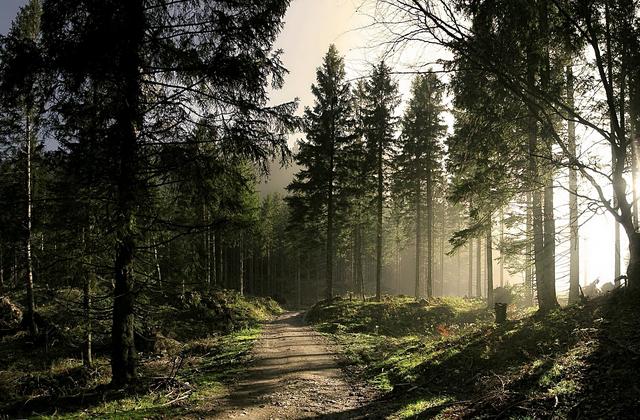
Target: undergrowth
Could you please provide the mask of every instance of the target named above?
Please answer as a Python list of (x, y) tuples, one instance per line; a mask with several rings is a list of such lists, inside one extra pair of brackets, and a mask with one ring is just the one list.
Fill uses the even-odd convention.
[(406, 298), (388, 298), (381, 303), (340, 300), (318, 304), (307, 315), (320, 331), (331, 334), (343, 348), (346, 367), (385, 393), (381, 404), (387, 406), (390, 417), (451, 418), (628, 418), (640, 408), (640, 380), (636, 377), (640, 369), (640, 316), (637, 311), (638, 297), (622, 291), (615, 294), (557, 310), (544, 315), (527, 312), (510, 312), (510, 322), (497, 326), (481, 300), (448, 298), (419, 302)]
[(37, 310), (55, 326), (56, 332), (45, 347), (31, 343), (27, 333), (20, 332), (2, 337), (0, 345), (0, 415), (42, 418), (123, 418), (180, 417), (188, 410), (196, 410), (212, 397), (223, 393), (228, 382), (242, 373), (253, 344), (260, 335), (260, 322), (282, 311), (272, 299), (245, 297), (231, 291), (218, 291), (205, 296), (190, 294), (181, 298), (168, 298), (155, 302), (154, 309), (145, 313), (143, 301), (141, 311), (144, 316), (136, 322), (137, 346), (139, 352), (139, 382), (131, 390), (110, 389), (109, 336), (98, 331), (108, 331), (108, 319), (95, 318), (94, 362), (90, 368), (83, 366), (81, 348), (83, 328), (70, 317), (67, 321), (57, 315), (64, 312), (69, 298), (80, 294), (75, 290), (58, 291), (64, 298), (54, 299)]

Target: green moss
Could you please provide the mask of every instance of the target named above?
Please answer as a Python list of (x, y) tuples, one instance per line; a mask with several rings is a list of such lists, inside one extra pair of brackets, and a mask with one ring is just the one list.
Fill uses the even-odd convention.
[(444, 396), (437, 396), (429, 398), (419, 398), (407, 403), (395, 413), (395, 416), (400, 419), (413, 418), (431, 408), (439, 406), (453, 401), (452, 397)]
[[(146, 353), (140, 355), (140, 384), (125, 396), (104, 387), (110, 382), (110, 363), (106, 352), (100, 350), (102, 335), (97, 335), (93, 368), (83, 368), (78, 349), (82, 339), (82, 331), (57, 322), (71, 322), (63, 319), (55, 320), (65, 334), (47, 353), (29, 344), (26, 335), (20, 334), (3, 338), (0, 347), (0, 413), (13, 413), (25, 417), (34, 412), (45, 413), (56, 412), (56, 418), (123, 418), (180, 417), (184, 406), (194, 409), (227, 390), (227, 385), (243, 373), (252, 347), (259, 336), (261, 322), (282, 311), (273, 300), (241, 296), (234, 292), (217, 292), (211, 297), (193, 299), (192, 303), (178, 302), (175, 307), (165, 304), (147, 318), (149, 324), (157, 327), (164, 344), (173, 345), (169, 352), (165, 346), (154, 354)], [(168, 390), (156, 388), (153, 378), (164, 377), (172, 370), (177, 356), (184, 360), (175, 378), (180, 384), (188, 383), (193, 390), (188, 399), (174, 405)], [(50, 305), (42, 308), (42, 313), (55, 314), (65, 310), (52, 301)], [(231, 313), (230, 323), (220, 324), (220, 313)], [(73, 397), (84, 394), (92, 396), (87, 398)], [(65, 296), (75, 294), (64, 290)]]
[(640, 387), (640, 379), (636, 373), (640, 369), (637, 331), (640, 327), (640, 313), (635, 295), (619, 293), (581, 305), (575, 305), (541, 314), (526, 309), (510, 315), (511, 321), (499, 326), (493, 324), (491, 315), (483, 308), (484, 302), (475, 299), (441, 298), (426, 302), (416, 302), (409, 298), (387, 299), (382, 302), (337, 301), (319, 304), (309, 312), (308, 318), (319, 329), (331, 335), (342, 347), (347, 361), (361, 377), (382, 391), (391, 393), (385, 401), (396, 408), (396, 416), (457, 417), (499, 416), (513, 418), (536, 418), (550, 416), (552, 412), (561, 417), (572, 417), (576, 412), (603, 417), (612, 418), (638, 408), (637, 391)]

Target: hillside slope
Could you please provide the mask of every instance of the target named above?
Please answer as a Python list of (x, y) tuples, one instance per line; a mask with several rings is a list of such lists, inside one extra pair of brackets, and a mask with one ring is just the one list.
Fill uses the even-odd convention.
[(503, 325), (495, 325), (481, 301), (449, 298), (417, 303), (409, 299), (393, 298), (380, 303), (340, 301), (318, 304), (308, 314), (307, 319), (340, 343), (349, 368), (387, 393), (379, 403), (388, 406), (391, 417), (485, 418), (632, 418), (640, 408), (640, 319), (638, 296), (622, 291), (555, 311), (544, 316), (530, 312), (510, 313), (512, 320)]

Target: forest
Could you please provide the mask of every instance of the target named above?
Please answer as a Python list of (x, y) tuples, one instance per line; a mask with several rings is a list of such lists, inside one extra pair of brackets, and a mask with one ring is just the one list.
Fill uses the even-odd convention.
[[(6, 33), (0, 35), (0, 418), (182, 418), (316, 419), (338, 418), (636, 418), (640, 402), (640, 246), (640, 2), (636, 0), (357, 0), (357, 8), (377, 35), (363, 71), (353, 71), (352, 53), (331, 42), (317, 52), (312, 82), (301, 88), (291, 85), (286, 52), (278, 47), (289, 19), (302, 0), (23, 0)], [(292, 173), (282, 192), (265, 191), (274, 173)], [(301, 90), (282, 104), (273, 100), (274, 92)], [(348, 7), (326, 0), (326, 8)]]

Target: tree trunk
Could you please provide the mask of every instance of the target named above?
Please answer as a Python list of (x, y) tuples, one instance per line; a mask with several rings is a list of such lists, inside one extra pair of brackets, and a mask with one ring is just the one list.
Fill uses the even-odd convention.
[(636, 290), (640, 288), (640, 232), (631, 231), (627, 230), (627, 234), (629, 238), (629, 249), (630, 255), (629, 264), (627, 270), (628, 284), (629, 288)]
[(114, 293), (112, 339), (112, 385), (117, 386), (128, 385), (137, 379), (137, 355), (134, 342), (134, 312), (133, 267), (135, 244), (135, 210), (138, 191), (137, 166), (138, 150), (137, 135), (141, 127), (140, 103), (141, 89), (139, 55), (139, 49), (144, 37), (144, 13), (142, 1), (132, 1), (123, 5), (120, 12), (123, 19), (122, 29), (128, 32), (122, 36), (126, 41), (125, 49), (121, 53), (119, 64), (123, 96), (116, 122), (118, 129), (117, 145), (119, 168), (117, 175), (116, 232), (115, 282)]
[[(579, 227), (578, 190), (578, 171), (573, 167), (569, 167), (569, 209), (570, 239), (570, 263), (569, 286), (569, 293), (568, 300), (569, 304), (576, 303), (579, 299), (579, 291), (580, 287), (579, 280)], [(574, 78), (572, 64), (571, 62), (566, 68), (567, 96), (568, 105), (572, 108), (574, 107)], [(568, 146), (569, 152), (572, 156), (576, 156), (576, 144), (575, 123), (570, 119), (568, 122)]]
[(38, 328), (35, 319), (35, 304), (34, 293), (33, 270), (32, 247), (32, 208), (33, 204), (32, 189), (32, 138), (30, 113), (27, 109), (26, 116), (26, 139), (25, 143), (26, 155), (26, 196), (27, 202), (25, 220), (26, 231), (25, 244), (25, 249), (27, 269), (26, 278), (26, 286), (27, 310), (25, 316), (25, 322), (29, 330), (32, 337), (38, 336)]
[(418, 180), (416, 192), (416, 242), (415, 259), (416, 257), (415, 266), (415, 282), (414, 295), (416, 299), (420, 299), (421, 283), (421, 263), (422, 257), (421, 253), (422, 243), (422, 208), (421, 204), (422, 198), (421, 193), (420, 182)]
[(433, 231), (434, 225), (433, 218), (433, 187), (432, 183), (433, 181), (432, 177), (433, 177), (430, 161), (427, 166), (426, 187), (426, 194), (427, 206), (426, 210), (427, 244), (427, 276), (426, 280), (427, 296), (429, 299), (433, 297), (433, 244)]
[(18, 286), (19, 279), (18, 270), (18, 263), (17, 258), (18, 248), (14, 247), (13, 251), (13, 255), (12, 276), (12, 282), (15, 288)]
[(212, 283), (211, 262), (210, 264), (211, 257), (210, 250), (210, 230), (209, 215), (205, 205), (203, 205), (203, 221), (205, 226), (204, 233), (203, 243), (204, 251), (205, 279), (207, 292), (210, 290)]
[(120, 239), (117, 249), (117, 255), (115, 263), (115, 279), (112, 336), (112, 357), (111, 361), (112, 371), (112, 385), (119, 386), (130, 384), (137, 379), (137, 356), (134, 343), (134, 299), (132, 287), (133, 281), (133, 269), (132, 265), (134, 244), (133, 237), (123, 235)]
[[(528, 139), (529, 167), (530, 181), (532, 190), (531, 194), (533, 247), (536, 289), (539, 307), (541, 310), (545, 311), (555, 307), (555, 303), (548, 299), (548, 294), (546, 291), (547, 281), (546, 277), (548, 273), (545, 266), (545, 254), (544, 247), (545, 243), (544, 232), (544, 221), (542, 205), (543, 199), (543, 194), (541, 190), (537, 156), (538, 152), (538, 140), (537, 117), (535, 110), (530, 108), (528, 122)], [(528, 51), (527, 76), (530, 89), (535, 89), (535, 77), (537, 65), (537, 60), (534, 52)]]
[(91, 298), (91, 289), (95, 274), (92, 267), (90, 267), (85, 271), (83, 289), (83, 309), (85, 321), (85, 332), (84, 355), (84, 365), (87, 367), (91, 367), (93, 363), (92, 354), (92, 329), (91, 306), (92, 303)]
[(153, 248), (154, 254), (154, 259), (156, 271), (157, 278), (157, 282), (159, 289), (159, 290), (163, 290), (162, 281), (162, 274), (160, 265), (159, 261), (157, 245), (154, 244)]
[[(225, 246), (222, 251), (223, 255), (221, 259), (223, 277), (223, 281), (221, 285), (224, 288), (229, 288), (231, 283), (229, 279), (230, 275), (229, 264), (230, 260), (229, 255), (229, 246)], [(267, 271), (268, 269), (269, 260), (267, 258)]]
[[(91, 307), (91, 292), (92, 284), (95, 283), (95, 274), (91, 262), (91, 258), (88, 258), (83, 265), (81, 272), (83, 279), (83, 309), (85, 333), (85, 339), (83, 353), (83, 364), (87, 367), (91, 367), (93, 362), (92, 357), (92, 330)], [(82, 251), (85, 256), (88, 255), (88, 248), (86, 243), (85, 230), (83, 227), (82, 232)]]
[(401, 248), (400, 250), (401, 244), (400, 239), (401, 238), (397, 237), (396, 244), (396, 258), (395, 271), (394, 292), (399, 295), (400, 286), (401, 264)]
[(219, 287), (223, 286), (222, 271), (222, 255), (221, 236), (221, 232), (218, 230), (214, 232), (214, 267), (214, 283)]
[[(608, 75), (608, 80), (613, 91), (614, 84), (612, 40), (610, 25), (611, 20), (609, 2), (605, 2), (605, 26), (606, 56)], [(614, 220), (614, 278), (617, 284), (621, 272), (620, 257), (620, 226), (617, 220)], [(616, 113), (614, 109), (610, 105), (610, 129), (612, 137), (623, 140), (620, 135), (615, 136), (616, 130), (614, 120)], [(612, 162), (611, 167), (613, 173), (617, 165), (617, 154), (616, 149), (617, 147), (613, 141), (611, 145)], [(613, 207), (618, 208), (618, 199), (614, 190), (613, 203)], [(620, 89), (621, 91), (619, 95), (623, 98), (621, 103), (624, 104), (624, 88), (622, 83)], [(620, 120), (621, 133), (624, 133), (624, 122)], [(621, 116), (625, 115), (621, 112)], [(623, 144), (621, 140), (619, 144)]]
[[(550, 173), (546, 178), (546, 183), (544, 193), (544, 263), (546, 272), (545, 279), (545, 293), (547, 293), (547, 298), (553, 307), (558, 306), (557, 302), (555, 284), (555, 227), (554, 204), (554, 195), (553, 178)], [(551, 156), (550, 146), (548, 152)]]
[(481, 243), (482, 241), (479, 236), (476, 240), (476, 297), (483, 297), (482, 290), (482, 266), (481, 268), (482, 260), (482, 250), (481, 252), (482, 247)]
[(377, 185), (377, 200), (376, 247), (376, 300), (381, 301), (382, 260), (383, 232), (383, 198), (384, 190), (383, 167), (383, 138), (378, 139), (377, 162), (377, 170), (378, 174)]
[(362, 244), (363, 240), (362, 236), (362, 228), (360, 224), (359, 224), (356, 229), (356, 274), (357, 292), (364, 302), (365, 298), (364, 287), (363, 259), (362, 256), (363, 248)]
[(296, 253), (296, 302), (297, 308), (301, 308), (302, 304), (301, 303), (301, 275), (300, 270), (301, 268), (300, 253), (298, 250)]
[(319, 295), (320, 284), (321, 260), (322, 254), (321, 256), (321, 251), (318, 251), (318, 254), (316, 260), (315, 281), (315, 298), (316, 302), (319, 301), (319, 298), (320, 294)]
[(493, 266), (492, 243), (492, 234), (491, 217), (490, 217), (488, 229), (486, 239), (486, 264), (487, 286), (487, 304), (489, 309), (492, 309), (494, 301), (493, 294)]
[(238, 289), (241, 296), (245, 295), (244, 294), (245, 281), (244, 274), (244, 243), (243, 239), (240, 240), (239, 249), (239, 253), (238, 257), (239, 263), (239, 280)]
[(461, 269), (462, 264), (461, 259), (461, 253), (459, 249), (456, 253), (456, 267), (457, 271), (456, 280), (456, 296), (462, 296), (463, 294), (463, 286), (461, 273), (462, 273)]
[[(542, 292), (545, 294), (544, 300), (545, 304), (543, 309), (542, 304), (540, 309), (545, 310), (558, 306), (555, 287), (555, 229), (554, 206), (553, 167), (549, 163), (547, 173), (544, 177), (543, 214), (543, 262), (545, 273)], [(543, 39), (543, 56), (541, 74), (541, 87), (543, 91), (547, 91), (551, 85), (551, 72), (549, 40), (551, 36), (549, 32), (549, 4), (548, 0), (543, 0), (541, 5), (540, 22), (541, 31)], [(547, 124), (543, 125), (542, 133), (544, 150), (547, 158), (549, 162), (553, 162), (552, 137), (550, 134), (551, 129)]]
[(504, 263), (505, 259), (503, 254), (504, 244), (504, 210), (501, 210), (500, 217), (500, 261), (499, 259), (500, 265), (500, 277), (499, 281), (500, 287), (504, 287)]
[(4, 293), (5, 288), (4, 275), (4, 247), (2, 243), (0, 243), (0, 293)]
[(330, 172), (328, 199), (327, 226), (326, 237), (327, 235), (326, 252), (326, 287), (325, 298), (329, 300), (333, 299), (333, 270), (334, 240), (333, 236), (334, 222), (334, 208), (333, 185), (334, 158), (333, 153), (331, 153), (330, 160)]
[(307, 289), (308, 290), (309, 290), (311, 283), (311, 251), (308, 251), (306, 256), (305, 273), (305, 282)]
[(446, 214), (446, 205), (444, 202), (442, 205), (442, 217), (440, 233), (440, 267), (440, 296), (445, 296), (445, 266), (444, 262), (445, 250), (445, 236)]
[(640, 181), (640, 165), (638, 159), (640, 159), (639, 153), (640, 151), (640, 123), (639, 119), (640, 115), (640, 79), (633, 71), (629, 76), (629, 130), (632, 149), (632, 174), (633, 186), (632, 190), (633, 194), (633, 222), (636, 227), (639, 223), (638, 216), (638, 201), (639, 197), (638, 184)]
[(469, 259), (468, 282), (468, 297), (473, 297), (473, 265), (474, 261), (473, 250), (473, 240), (469, 240), (467, 243)]

